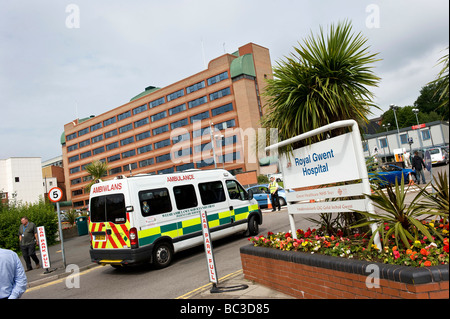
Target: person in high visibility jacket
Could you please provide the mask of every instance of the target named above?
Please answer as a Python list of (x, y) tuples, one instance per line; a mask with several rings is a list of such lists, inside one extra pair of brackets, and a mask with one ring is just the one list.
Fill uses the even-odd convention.
[(279, 186), (274, 177), (271, 177), (271, 181), (269, 185), (269, 191), (271, 196), (271, 200), (273, 208), (272, 212), (273, 211), (277, 210), (276, 209), (277, 206), (279, 212), (281, 208), (279, 200), (278, 192)]

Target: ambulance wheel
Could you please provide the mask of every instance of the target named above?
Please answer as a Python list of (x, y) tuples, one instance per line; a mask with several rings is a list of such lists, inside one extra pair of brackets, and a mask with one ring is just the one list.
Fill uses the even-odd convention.
[(259, 224), (257, 219), (254, 215), (250, 217), (248, 223), (248, 230), (250, 235), (253, 236), (258, 234), (259, 230)]
[(153, 251), (153, 263), (155, 267), (159, 269), (167, 267), (171, 262), (173, 257), (173, 250), (170, 244), (165, 242), (157, 243)]

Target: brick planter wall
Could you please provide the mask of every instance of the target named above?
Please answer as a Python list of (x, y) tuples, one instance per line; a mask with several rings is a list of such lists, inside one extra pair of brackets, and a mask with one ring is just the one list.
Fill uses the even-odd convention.
[[(362, 298), (377, 299), (438, 299), (449, 298), (449, 269), (448, 265), (423, 268), (389, 265), (322, 255), (288, 251), (282, 251), (270, 248), (248, 245), (240, 248), (241, 260), (245, 278), (259, 283), (263, 285), (300, 299), (358, 299)], [(374, 274), (372, 268), (366, 269), (370, 265), (377, 265), (379, 272), (379, 287), (368, 288), (366, 282), (369, 275), (368, 282), (372, 284), (376, 283), (373, 279)]]

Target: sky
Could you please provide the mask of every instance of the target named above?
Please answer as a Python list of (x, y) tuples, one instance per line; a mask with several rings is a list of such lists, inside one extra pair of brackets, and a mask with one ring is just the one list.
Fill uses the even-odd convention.
[(269, 49), (273, 66), (292, 52), (295, 47), (311, 34), (318, 35), (321, 25), (326, 31), (330, 25), (347, 20), (352, 22), (354, 32), (365, 36), (371, 53), (377, 53), (382, 60), (373, 64), (375, 74), (381, 78), (379, 86), (370, 90), (375, 94), (374, 101), (382, 110), (373, 109), (371, 118), (379, 116), (393, 104), (401, 106), (413, 105), (423, 86), (435, 79), (441, 67), (436, 64), (440, 57), (448, 53), (449, 39), (449, 0), (398, 0), (394, 1), (332, 0), (135, 0), (128, 1), (110, 0), (19, 0), (0, 0), (0, 141), (0, 159), (15, 157), (40, 157), (45, 160), (62, 155), (60, 138), (66, 124), (76, 119), (100, 114), (125, 104), (148, 86), (164, 87), (204, 70), (205, 63), (225, 53), (232, 53), (245, 44), (252, 42)]

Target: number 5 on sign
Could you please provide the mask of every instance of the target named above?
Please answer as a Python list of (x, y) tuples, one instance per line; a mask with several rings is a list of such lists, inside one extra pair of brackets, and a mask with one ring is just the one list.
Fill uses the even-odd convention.
[(48, 194), (49, 200), (53, 202), (59, 202), (61, 199), (63, 194), (62, 190), (58, 187), (51, 188)]

